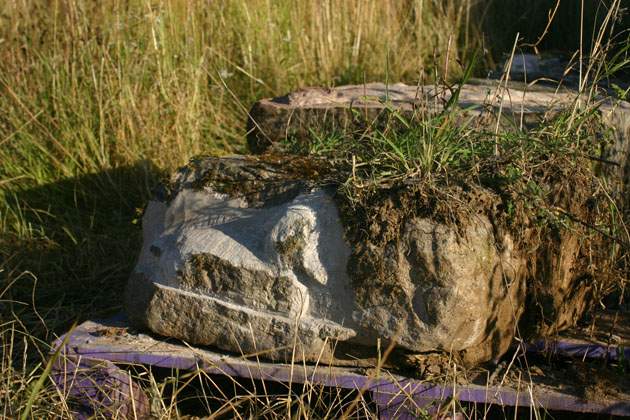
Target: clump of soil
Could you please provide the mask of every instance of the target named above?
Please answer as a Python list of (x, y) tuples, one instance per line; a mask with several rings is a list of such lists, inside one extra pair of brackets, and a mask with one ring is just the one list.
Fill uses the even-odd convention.
[[(562, 159), (550, 159), (524, 176), (510, 180), (491, 174), (484, 176), (452, 176), (383, 188), (354, 189), (347, 193), (347, 186), (340, 190), (338, 197), (347, 239), (354, 251), (348, 271), (366, 287), (365, 278), (382, 293), (388, 293), (390, 267), (386, 263), (386, 250), (399, 245), (405, 222), (415, 217), (427, 218), (447, 225), (460, 233), (466, 231), (465, 224), (471, 214), (485, 215), (491, 222), (497, 247), (501, 246), (503, 237), (509, 234), (514, 241), (515, 251), (526, 263), (526, 269), (519, 272), (526, 286), (526, 303), (519, 327), (524, 338), (547, 336), (572, 325), (599, 299), (616, 287), (615, 264), (611, 261), (612, 241), (603, 233), (611, 224), (610, 202), (597, 179), (588, 168), (589, 162), (578, 159), (574, 164)], [(501, 168), (495, 168), (494, 174), (501, 174)]]

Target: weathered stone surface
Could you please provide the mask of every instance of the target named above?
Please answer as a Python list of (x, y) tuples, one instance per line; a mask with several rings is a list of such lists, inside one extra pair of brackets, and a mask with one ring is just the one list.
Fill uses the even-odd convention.
[[(330, 190), (309, 179), (295, 179), (296, 170), (285, 163), (271, 162), (261, 158), (233, 156), (198, 160), (175, 175), (160, 198), (149, 202), (143, 221), (144, 245), (127, 289), (126, 310), (131, 321), (163, 335), (176, 337), (195, 344), (215, 345), (223, 349), (248, 354), (264, 350), (265, 356), (277, 360), (332, 361), (337, 343), (375, 346), (378, 339), (395, 340), (400, 347), (417, 352), (433, 350), (470, 350), (478, 361), (488, 359), (506, 350), (523, 306), (522, 260), (514, 254), (510, 237), (495, 238), (491, 222), (484, 216), (466, 215), (465, 232), (458, 232), (446, 225), (420, 216), (406, 222), (400, 246), (387, 248), (386, 267), (392, 273), (386, 283), (375, 283), (376, 274), (356, 277), (349, 260), (352, 250), (346, 243), (337, 207)], [(366, 249), (366, 255), (379, 250)]]
[[(343, 239), (343, 231), (329, 193), (325, 190), (300, 181), (287, 180), (280, 167), (240, 157), (212, 158), (198, 162), (194, 169), (186, 168), (173, 177), (175, 191), (170, 192), (166, 201), (150, 201), (143, 219), (144, 245), (136, 268), (130, 280), (127, 295), (127, 311), (131, 320), (147, 326), (160, 334), (177, 337), (196, 344), (214, 344), (223, 349), (248, 353), (291, 345), (296, 337), (301, 347), (296, 358), (314, 360), (320, 355), (330, 359), (330, 339), (346, 340), (357, 334), (353, 327), (354, 305), (345, 266), (350, 251)], [(226, 195), (224, 187), (256, 189), (256, 196)], [(267, 357), (280, 358), (292, 354), (284, 348), (269, 353)]]
[[(281, 143), (290, 137), (299, 142), (308, 142), (310, 132), (320, 127), (347, 132), (366, 130), (366, 120), (380, 126), (391, 120), (388, 109), (393, 109), (410, 122), (418, 112), (425, 109), (439, 111), (451, 97), (451, 91), (431, 86), (412, 86), (397, 84), (386, 87), (382, 82), (325, 89), (317, 87), (303, 89), (278, 98), (258, 101), (251, 110), (248, 141), (252, 152), (258, 153), (282, 149)], [(575, 266), (581, 258), (579, 254), (584, 245), (576, 235), (565, 232), (551, 238), (541, 238), (532, 248), (540, 248), (538, 260), (532, 263), (538, 272), (529, 286), (540, 308), (539, 315), (527, 314), (525, 323), (533, 325), (536, 318), (544, 318), (545, 328), (538, 330), (538, 334), (552, 334), (575, 323), (592, 299), (593, 289), (589, 275), (579, 281)], [(518, 82), (509, 82), (508, 88), (498, 87), (497, 81), (475, 80), (473, 84), (462, 86), (457, 108), (467, 110), (463, 117), (482, 116), (481, 121), (494, 130), (499, 112), (514, 123), (527, 129), (538, 126), (541, 121), (549, 121), (563, 111), (568, 109), (578, 101), (583, 105), (587, 100), (584, 94), (578, 98), (577, 91), (545, 85), (528, 85)], [(607, 136), (609, 141), (592, 158), (598, 174), (605, 176), (607, 184), (627, 221), (630, 213), (630, 103), (605, 96), (590, 98), (589, 106), (597, 106), (596, 113), (606, 132), (595, 134)], [(586, 187), (586, 196), (575, 199), (570, 208), (579, 214), (588, 204), (590, 187)], [(538, 70), (545, 71), (547, 67), (543, 66)], [(510, 128), (504, 119), (499, 125), (506, 124)]]
[(612, 134), (612, 140), (602, 152), (602, 158), (614, 164), (602, 164), (602, 172), (608, 177), (608, 181), (616, 185), (616, 190), (621, 196), (621, 201), (627, 212), (630, 208), (630, 103), (625, 101), (614, 102), (614, 106), (610, 106), (612, 101), (608, 101), (601, 108), (602, 121), (611, 128)]
[[(248, 144), (252, 153), (262, 153), (281, 149), (280, 143), (287, 138), (303, 139), (309, 136), (310, 131), (335, 130), (346, 133), (365, 129), (368, 123), (385, 124), (388, 118), (388, 106), (395, 110), (406, 120), (411, 121), (416, 113), (424, 109), (434, 110), (443, 107), (451, 97), (451, 91), (442, 87), (428, 86), (411, 86), (400, 83), (387, 86), (382, 83), (371, 83), (363, 85), (351, 85), (332, 88), (311, 87), (302, 89), (277, 98), (264, 99), (255, 103), (250, 111), (250, 117), (248, 123)], [(485, 112), (483, 103), (492, 108), (499, 108), (503, 100), (502, 113), (515, 121), (520, 121), (521, 115), (525, 124), (536, 124), (544, 113), (566, 108), (572, 98), (566, 94), (555, 94), (553, 90), (547, 87), (532, 87), (526, 95), (517, 89), (508, 94), (502, 89), (496, 94), (495, 87), (487, 84), (467, 85), (461, 91), (458, 103), (460, 109), (469, 109), (469, 114), (478, 114), (484, 112), (491, 118), (491, 113)]]
[(472, 362), (487, 360), (506, 351), (514, 336), (514, 328), (523, 310), (525, 295), (524, 260), (519, 257), (509, 236), (495, 237), (493, 227), (487, 217), (463, 212), (459, 223), (465, 227), (463, 231), (427, 218), (412, 218), (406, 222), (400, 242), (388, 244), (383, 251), (370, 244), (363, 252), (369, 256), (367, 260), (376, 260), (379, 253), (384, 252), (384, 264), (389, 275), (384, 282), (380, 276), (376, 282), (366, 274), (376, 266), (369, 262), (362, 268), (361, 253), (356, 256), (359, 261), (350, 266), (361, 274), (353, 276), (357, 301), (363, 312), (362, 325), (384, 337), (391, 337), (394, 331), (398, 345), (413, 351), (440, 350), (465, 351), (466, 360)]
[[(530, 83), (534, 82), (548, 84), (548, 86), (559, 85), (577, 90), (580, 84), (580, 66), (569, 57), (528, 54), (516, 54), (512, 57), (507, 57), (500, 69), (490, 72), (489, 77), (493, 79), (502, 79), (509, 69), (509, 75), (510, 81), (520, 81)], [(614, 93), (613, 85), (618, 85), (624, 92), (630, 85), (630, 80), (622, 71), (616, 74), (603, 78), (596, 83), (600, 89)], [(590, 66), (598, 67), (598, 63), (592, 63), (589, 58), (585, 57), (582, 63), (582, 69), (585, 73)], [(588, 81), (592, 82), (595, 73), (591, 70)], [(626, 95), (625, 100), (629, 99), (630, 95)]]

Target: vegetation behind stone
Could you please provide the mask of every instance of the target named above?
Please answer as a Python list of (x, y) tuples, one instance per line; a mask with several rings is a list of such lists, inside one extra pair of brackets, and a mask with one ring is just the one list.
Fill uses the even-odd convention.
[[(248, 107), (258, 98), (277, 96), (306, 85), (327, 86), (375, 81), (457, 80), (476, 47), (485, 46), (483, 21), (485, 4), (453, 0), (443, 2), (371, 1), (159, 1), (123, 0), (114, 2), (34, 1), (7, 1), (0, 4), (0, 233), (0, 339), (2, 348), (0, 404), (3, 416), (16, 418), (33, 408), (37, 417), (64, 414), (49, 386), (36, 406), (27, 405), (30, 386), (41, 375), (48, 342), (69, 328), (75, 320), (109, 316), (121, 310), (123, 288), (140, 247), (140, 230), (134, 225), (160, 176), (201, 153), (226, 154), (245, 151), (245, 125)], [(478, 60), (474, 71), (483, 74), (486, 63), (498, 63), (505, 50), (497, 48)], [(511, 9), (503, 2), (495, 2), (498, 8)]]

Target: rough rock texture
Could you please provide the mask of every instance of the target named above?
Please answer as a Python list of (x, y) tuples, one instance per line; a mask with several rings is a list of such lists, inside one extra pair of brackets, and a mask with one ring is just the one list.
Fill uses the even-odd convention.
[(332, 191), (319, 180), (295, 177), (301, 172), (293, 159), (292, 165), (261, 158), (235, 156), (200, 159), (177, 173), (148, 206), (143, 219), (144, 245), (127, 289), (126, 309), (131, 322), (163, 335), (176, 337), (195, 344), (206, 344), (245, 354), (265, 351), (265, 357), (280, 360), (332, 361), (337, 342), (354, 346), (375, 346), (378, 339), (395, 340), (400, 347), (415, 352), (434, 350), (456, 351), (467, 349), (478, 360), (486, 360), (506, 350), (523, 305), (522, 259), (514, 255), (510, 237), (496, 238), (488, 218), (470, 214), (462, 232), (430, 219), (417, 217), (407, 221), (399, 246), (387, 248), (390, 279), (382, 284), (375, 282), (376, 272), (361, 279), (348, 270), (352, 249), (347, 245)]
[[(172, 191), (165, 191), (162, 197), (165, 201), (150, 201), (143, 219), (144, 243), (138, 263), (129, 283), (127, 294), (127, 312), (131, 321), (147, 326), (158, 333), (183, 339), (195, 344), (213, 344), (223, 349), (251, 354), (260, 349), (268, 350), (291, 345), (296, 337), (299, 345), (297, 359), (315, 360), (321, 354), (324, 359), (330, 359), (330, 339), (346, 340), (356, 335), (352, 325), (354, 305), (345, 265), (350, 251), (343, 239), (343, 231), (330, 195), (326, 190), (298, 180), (288, 180), (280, 167), (241, 157), (203, 159), (173, 176)], [(291, 350), (277, 349), (265, 355), (272, 358), (290, 357)], [(247, 189), (251, 194), (227, 195), (226, 190), (237, 188)]]
[[(439, 111), (451, 97), (451, 91), (431, 86), (385, 85), (380, 82), (363, 85), (353, 85), (327, 89), (316, 87), (302, 89), (279, 98), (261, 100), (254, 105), (250, 113), (248, 143), (252, 152), (259, 153), (282, 150), (282, 142), (290, 138), (298, 142), (307, 142), (311, 131), (324, 127), (328, 130), (348, 132), (365, 130), (368, 123), (383, 126), (393, 120), (388, 109), (395, 109), (405, 120), (412, 121), (415, 115), (426, 110)], [(536, 334), (550, 335), (575, 323), (592, 297), (593, 285), (588, 275), (580, 278), (583, 268), (576, 268), (586, 245), (596, 246), (591, 242), (584, 243), (579, 236), (566, 232), (559, 232), (549, 237), (531, 238), (540, 248), (539, 257), (529, 264), (536, 272), (529, 286), (539, 308), (538, 315), (527, 313), (523, 324), (537, 325)], [(546, 85), (528, 85), (518, 82), (510, 82), (506, 88), (491, 80), (473, 80), (471, 84), (462, 87), (457, 108), (468, 110), (460, 117), (481, 116), (480, 120), (494, 131), (498, 112), (526, 129), (534, 128), (542, 121), (549, 121), (578, 100), (584, 103), (585, 97), (577, 98), (577, 91)], [(603, 175), (626, 220), (630, 218), (630, 103), (600, 95), (593, 101), (598, 107), (597, 115), (607, 132), (596, 134), (608, 136), (609, 141), (592, 158), (598, 174)], [(588, 206), (593, 187), (580, 177), (565, 174), (554, 180), (549, 180), (553, 194), (559, 198), (555, 205), (580, 215)], [(564, 189), (554, 183), (563, 182), (563, 177), (567, 177), (573, 185)], [(570, 198), (565, 196), (572, 187), (576, 194)], [(500, 119), (499, 124), (509, 126), (506, 119)]]
[[(490, 72), (489, 77), (493, 79), (501, 79), (510, 67), (509, 77), (511, 81), (526, 81), (530, 83), (533, 81), (544, 83), (550, 86), (557, 86), (561, 84), (565, 87), (569, 86), (576, 90), (580, 83), (580, 71), (579, 66), (573, 64), (570, 57), (554, 56), (540, 56), (536, 54), (517, 54), (511, 57), (506, 58), (501, 68)], [(616, 74), (599, 80), (598, 85), (601, 90), (607, 90), (614, 94), (613, 84), (619, 86), (624, 92), (630, 85), (630, 79), (622, 71)], [(596, 63), (590, 63), (588, 58), (584, 58), (583, 64), (583, 68), (587, 68)], [(626, 100), (630, 99), (630, 95), (626, 95)]]
[[(514, 336), (514, 328), (523, 310), (525, 294), (524, 260), (515, 252), (512, 239), (507, 235), (496, 239), (491, 222), (484, 215), (464, 214), (460, 219), (463, 230), (427, 218), (415, 217), (406, 221), (400, 241), (391, 242), (382, 249), (371, 244), (355, 255), (350, 265), (354, 271), (353, 281), (357, 301), (363, 312), (362, 325), (385, 337), (391, 337), (394, 331), (398, 345), (413, 351), (440, 350), (464, 351), (466, 361), (473, 362), (488, 360), (506, 351)], [(380, 265), (374, 261), (382, 261), (387, 275), (370, 277), (367, 273), (377, 271)]]
[[(332, 88), (311, 87), (298, 90), (281, 97), (261, 100), (253, 105), (248, 123), (248, 144), (252, 153), (262, 153), (281, 149), (280, 143), (287, 138), (306, 139), (312, 129), (316, 132), (334, 130), (346, 133), (365, 129), (368, 123), (384, 124), (388, 119), (388, 107), (394, 109), (406, 120), (411, 121), (416, 113), (425, 109), (440, 109), (451, 97), (452, 92), (442, 87), (426, 86), (411, 86), (400, 83), (387, 86), (382, 83), (371, 83), (362, 85), (351, 85)], [(542, 87), (530, 88), (526, 95), (517, 89), (511, 90), (509, 94), (502, 88), (497, 90), (485, 81), (479, 85), (465, 85), (460, 94), (458, 103), (460, 109), (469, 109), (468, 114), (483, 113), (491, 119), (494, 115), (486, 110), (500, 107), (503, 114), (515, 121), (520, 121), (521, 116), (525, 125), (535, 125), (544, 113), (557, 111), (566, 108), (572, 98), (566, 94), (555, 94), (550, 88)]]
[(606, 164), (602, 165), (602, 170), (608, 177), (610, 182), (615, 183), (617, 192), (621, 195), (623, 204), (626, 210), (630, 209), (630, 103), (625, 101), (621, 101), (612, 106), (608, 103), (604, 103), (601, 108), (602, 120), (607, 126), (611, 127), (612, 137), (613, 140), (602, 153), (602, 157), (610, 162), (614, 162), (616, 165)]

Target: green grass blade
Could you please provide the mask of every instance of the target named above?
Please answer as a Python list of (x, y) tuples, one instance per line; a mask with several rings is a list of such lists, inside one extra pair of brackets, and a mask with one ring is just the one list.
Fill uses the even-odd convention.
[(77, 321), (75, 321), (71, 328), (67, 333), (64, 339), (57, 349), (53, 355), (48, 361), (46, 367), (44, 371), (38, 380), (34, 385), (32, 389), (24, 412), (22, 413), (21, 420), (26, 420), (30, 412), (34, 402), (40, 391), (42, 386), (49, 376), (55, 361), (59, 356), (60, 352), (64, 349), (68, 341), (77, 325)]

